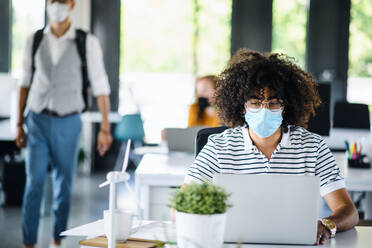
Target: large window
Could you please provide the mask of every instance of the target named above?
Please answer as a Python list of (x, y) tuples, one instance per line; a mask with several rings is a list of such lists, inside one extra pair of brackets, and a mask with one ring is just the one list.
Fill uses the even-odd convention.
[(14, 76), (19, 77), (22, 69), (22, 56), (24, 44), (27, 37), (29, 35), (37, 29), (44, 27), (45, 7), (45, 0), (12, 0), (13, 12), (12, 40), (12, 72)]
[(144, 124), (147, 142), (160, 142), (160, 130), (166, 127), (185, 127), (187, 123), (188, 105), (193, 102), (195, 77), (207, 74), (218, 74), (226, 64), (230, 56), (230, 38), (231, 0), (185, 0), (181, 1), (167, 0), (124, 0), (122, 4), (122, 19), (120, 71), (121, 76), (119, 112), (125, 114), (140, 111), (144, 120)]
[[(349, 42), (349, 60), (348, 83), (347, 98), (349, 102), (364, 103), (372, 106), (372, 99), (371, 95), (372, 89), (372, 15), (372, 1), (368, 0), (351, 0), (351, 7), (350, 33)], [(372, 115), (372, 107), (370, 111)]]
[(306, 36), (306, 27), (308, 12), (308, 0), (295, 0), (287, 1), (273, 0), (273, 18), (272, 51), (277, 52), (284, 53), (294, 58), (297, 64), (304, 68), (305, 62)]

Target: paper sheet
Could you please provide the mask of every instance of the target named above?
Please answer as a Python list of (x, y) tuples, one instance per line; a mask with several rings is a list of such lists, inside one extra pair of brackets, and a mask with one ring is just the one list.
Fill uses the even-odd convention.
[[(170, 222), (166, 221), (167, 222), (157, 221), (142, 221), (141, 228), (134, 234), (130, 236), (134, 238), (157, 240), (166, 242), (169, 241), (176, 241), (175, 227), (175, 223)], [(100, 220), (83, 225), (70, 229), (61, 233), (62, 236), (83, 236), (91, 238), (99, 236), (104, 235), (104, 220), (100, 218)], [(133, 224), (134, 228), (138, 226), (139, 222), (135, 220)]]

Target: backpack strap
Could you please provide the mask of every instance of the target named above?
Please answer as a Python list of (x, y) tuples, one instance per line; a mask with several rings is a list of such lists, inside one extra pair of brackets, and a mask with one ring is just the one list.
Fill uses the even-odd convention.
[(32, 59), (30, 84), (30, 88), (33, 81), (34, 75), (36, 69), (35, 64), (35, 55), (38, 49), (43, 38), (44, 31), (44, 27), (43, 29), (37, 30), (34, 35), (32, 47), (31, 59)]
[(83, 112), (90, 108), (91, 106), (91, 98), (89, 92), (89, 88), (90, 84), (88, 74), (88, 70), (86, 54), (86, 47), (87, 33), (81, 29), (77, 29), (76, 32), (76, 36), (75, 40), (77, 47), (78, 52), (81, 59), (81, 63), (82, 79), (83, 82), (82, 93), (85, 105)]

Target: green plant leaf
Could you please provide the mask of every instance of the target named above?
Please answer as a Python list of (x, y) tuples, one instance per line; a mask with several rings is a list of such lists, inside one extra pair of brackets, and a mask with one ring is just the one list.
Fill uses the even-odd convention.
[(219, 214), (225, 213), (231, 205), (226, 202), (231, 194), (226, 193), (224, 189), (220, 187), (210, 183), (203, 183), (199, 184), (195, 183), (191, 183), (173, 193), (170, 202), (171, 202), (169, 206), (176, 209), (177, 211), (182, 212), (196, 214), (202, 214), (206, 215)]

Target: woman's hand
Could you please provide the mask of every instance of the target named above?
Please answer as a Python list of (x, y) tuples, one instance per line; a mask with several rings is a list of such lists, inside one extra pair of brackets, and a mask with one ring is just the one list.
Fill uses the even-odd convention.
[(324, 245), (326, 242), (330, 237), (330, 231), (324, 226), (320, 220), (318, 220), (317, 230), (317, 234), (316, 245)]

